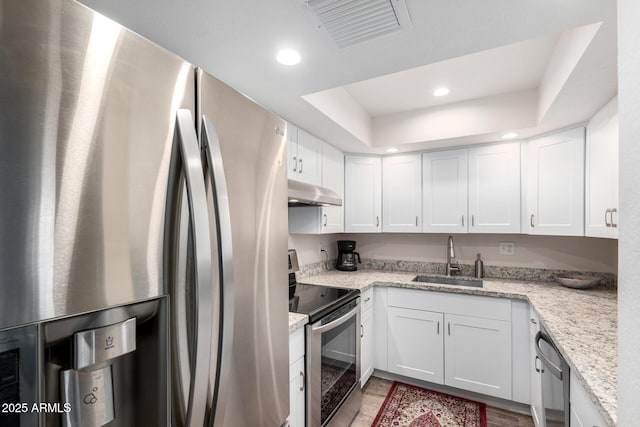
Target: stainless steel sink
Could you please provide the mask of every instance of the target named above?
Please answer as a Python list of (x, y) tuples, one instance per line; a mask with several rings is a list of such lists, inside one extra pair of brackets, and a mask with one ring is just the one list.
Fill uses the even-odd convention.
[(483, 281), (478, 279), (465, 278), (439, 277), (419, 275), (415, 277), (412, 281), (418, 282), (422, 282), (438, 284), (451, 285), (464, 286), (479, 287), (483, 287)]

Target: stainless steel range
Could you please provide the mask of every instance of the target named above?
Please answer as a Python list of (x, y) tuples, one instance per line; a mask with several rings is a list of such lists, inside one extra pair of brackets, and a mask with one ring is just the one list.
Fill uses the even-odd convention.
[(296, 250), (289, 250), (289, 307), (290, 311), (309, 315), (309, 323), (306, 327), (306, 408), (308, 427), (341, 426), (349, 425), (359, 410), (362, 398), (360, 384), (360, 291), (356, 289), (340, 288), (298, 283), (294, 274), (298, 269)]

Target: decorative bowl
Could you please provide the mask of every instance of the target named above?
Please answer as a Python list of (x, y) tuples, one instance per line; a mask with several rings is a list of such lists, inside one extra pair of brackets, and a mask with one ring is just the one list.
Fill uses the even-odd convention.
[(556, 276), (556, 281), (565, 286), (570, 288), (579, 289), (585, 289), (593, 287), (600, 283), (602, 279), (601, 277), (588, 275), (578, 275), (580, 274), (565, 275), (560, 274)]

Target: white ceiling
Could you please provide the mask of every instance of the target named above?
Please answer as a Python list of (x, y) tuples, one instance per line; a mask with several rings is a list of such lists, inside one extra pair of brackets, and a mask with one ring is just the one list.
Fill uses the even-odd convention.
[[(612, 0), (447, 0), (405, 0), (412, 24), (409, 28), (349, 47), (339, 48), (317, 26), (303, 0), (187, 0), (179, 2), (172, 0), (81, 0), (86, 4), (184, 57), (262, 104), (277, 114), (347, 152), (380, 153), (392, 143), (403, 151), (496, 141), (503, 131), (514, 130), (525, 137), (584, 122), (617, 93), (616, 2)], [(284, 46), (299, 49), (303, 59), (297, 67), (287, 67), (274, 62), (275, 51)], [(451, 94), (440, 101), (429, 97), (433, 84), (450, 84)], [(327, 91), (318, 110), (302, 97)]]
[[(559, 36), (557, 33), (546, 36), (435, 63), (343, 86), (371, 117), (375, 117), (484, 97), (505, 93), (537, 88)], [(452, 89), (448, 96), (436, 97), (431, 94), (435, 89), (442, 86)]]

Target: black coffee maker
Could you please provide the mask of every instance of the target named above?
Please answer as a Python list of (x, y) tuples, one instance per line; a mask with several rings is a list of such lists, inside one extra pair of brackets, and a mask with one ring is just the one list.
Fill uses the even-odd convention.
[(358, 263), (361, 263), (360, 256), (359, 252), (355, 252), (356, 242), (349, 240), (341, 240), (337, 241), (338, 249), (338, 255), (336, 267), (337, 270), (346, 271), (357, 271), (356, 260), (356, 256)]

